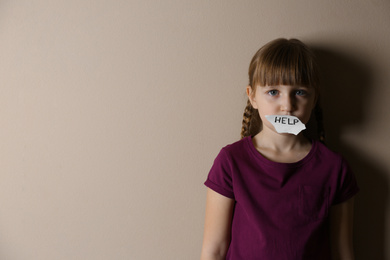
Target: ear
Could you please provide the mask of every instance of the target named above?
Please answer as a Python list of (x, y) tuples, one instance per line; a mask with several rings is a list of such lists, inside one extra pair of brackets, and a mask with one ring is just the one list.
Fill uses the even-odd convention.
[(251, 104), (253, 108), (257, 109), (258, 108), (257, 105), (255, 98), (255, 94), (250, 85), (249, 84), (246, 88), (246, 93)]

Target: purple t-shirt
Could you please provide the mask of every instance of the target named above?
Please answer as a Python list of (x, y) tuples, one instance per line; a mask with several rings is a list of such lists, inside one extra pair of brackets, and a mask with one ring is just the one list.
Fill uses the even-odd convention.
[(338, 154), (330, 150), (320, 142), (313, 141), (311, 150), (305, 158), (295, 163), (279, 163), (271, 161), (262, 156), (253, 145), (251, 136), (223, 148), (215, 160), (205, 183), (206, 186), (222, 195), (235, 200), (235, 206), (233, 215), (231, 240), (226, 259), (241, 260), (306, 260), (330, 260), (330, 250), (328, 228), (328, 214), (331, 206), (345, 201), (354, 196), (359, 190), (354, 176), (346, 161)]

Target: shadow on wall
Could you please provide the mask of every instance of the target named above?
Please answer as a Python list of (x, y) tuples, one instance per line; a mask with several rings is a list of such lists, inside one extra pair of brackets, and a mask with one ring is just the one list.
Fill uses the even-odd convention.
[(348, 160), (355, 173), (360, 189), (355, 201), (354, 245), (357, 259), (367, 259), (386, 260), (386, 236), (385, 232), (387, 199), (389, 190), (388, 184), (389, 182), (385, 168), (375, 164), (376, 160), (371, 156), (356, 148), (346, 144), (340, 139), (344, 130), (351, 127), (358, 128), (364, 126), (367, 116), (366, 109), (368, 105), (370, 91), (374, 91), (371, 84), (372, 68), (365, 62), (353, 56), (349, 56), (339, 51), (322, 46), (311, 46), (317, 55), (321, 78), (321, 102), (323, 110), (325, 132), (327, 145), (331, 148), (342, 153)]

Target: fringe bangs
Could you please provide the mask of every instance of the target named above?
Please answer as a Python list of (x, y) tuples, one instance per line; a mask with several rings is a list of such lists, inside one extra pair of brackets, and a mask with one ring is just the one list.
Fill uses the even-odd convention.
[(265, 46), (259, 50), (253, 63), (252, 83), (256, 85), (264, 86), (283, 85), (304, 86), (318, 88), (318, 81), (314, 54), (304, 45), (300, 41), (293, 39), (292, 40), (278, 39)]

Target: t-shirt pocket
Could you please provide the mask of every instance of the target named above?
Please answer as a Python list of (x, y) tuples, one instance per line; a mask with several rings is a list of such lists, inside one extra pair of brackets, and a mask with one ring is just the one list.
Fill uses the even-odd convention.
[(299, 187), (299, 214), (311, 220), (317, 220), (322, 219), (328, 216), (329, 202), (329, 189), (317, 186), (303, 185)]

